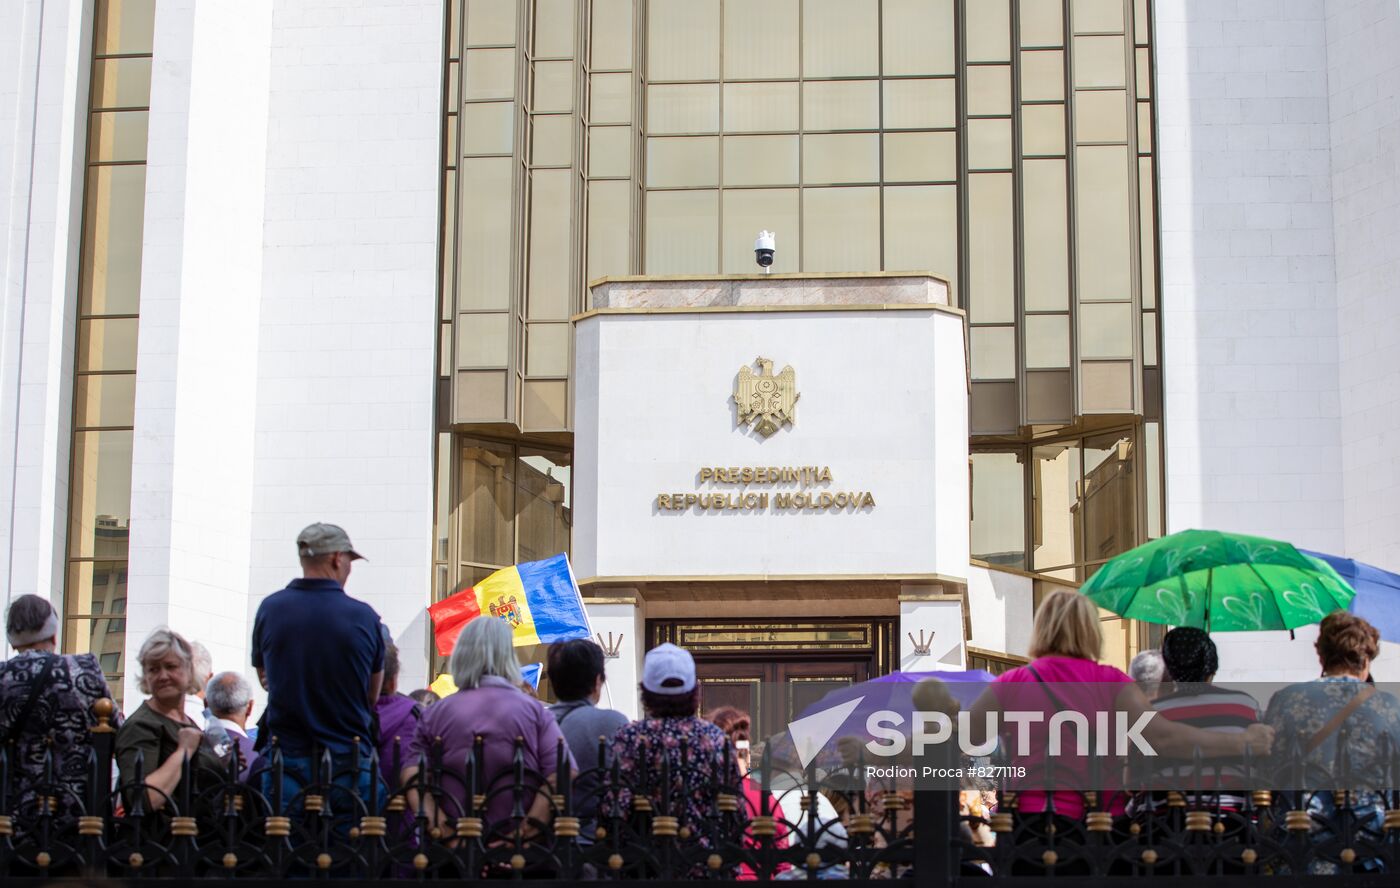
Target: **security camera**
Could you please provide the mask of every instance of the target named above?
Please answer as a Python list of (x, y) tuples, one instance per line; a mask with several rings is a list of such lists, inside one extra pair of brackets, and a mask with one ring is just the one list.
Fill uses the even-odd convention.
[(757, 263), (767, 273), (774, 261), (776, 246), (774, 232), (764, 230), (760, 232), (755, 242), (754, 249)]

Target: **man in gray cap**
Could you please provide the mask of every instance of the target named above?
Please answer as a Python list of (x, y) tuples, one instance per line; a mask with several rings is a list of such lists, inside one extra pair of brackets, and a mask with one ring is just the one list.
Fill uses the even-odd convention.
[(282, 752), (287, 783), (282, 796), (289, 801), (311, 778), (313, 757), (328, 749), (338, 772), (350, 766), (357, 748), (364, 764), (352, 788), (367, 798), (371, 780), (379, 779), (367, 766), (373, 744), (373, 712), (382, 686), (385, 650), (379, 615), (367, 604), (347, 596), (344, 587), (354, 561), (361, 559), (343, 528), (318, 522), (305, 528), (296, 539), (303, 576), (265, 599), (258, 608), (253, 631), (252, 662), (267, 693), (266, 727), (259, 732), (259, 738), (275, 739)]

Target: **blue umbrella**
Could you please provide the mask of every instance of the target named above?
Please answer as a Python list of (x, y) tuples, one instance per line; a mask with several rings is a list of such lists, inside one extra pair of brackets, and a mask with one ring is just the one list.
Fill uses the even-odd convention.
[(1348, 609), (1353, 613), (1365, 619), (1375, 626), (1384, 640), (1400, 643), (1400, 575), (1353, 559), (1317, 552), (1304, 552), (1330, 564), (1356, 591)]

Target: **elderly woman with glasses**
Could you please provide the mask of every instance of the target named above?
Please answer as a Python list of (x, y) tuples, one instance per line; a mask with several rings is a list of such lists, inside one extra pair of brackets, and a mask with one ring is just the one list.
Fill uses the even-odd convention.
[[(222, 761), (204, 741), (203, 731), (185, 712), (185, 697), (200, 689), (195, 680), (192, 645), (180, 635), (167, 628), (154, 630), (142, 645), (137, 658), (140, 690), (149, 696), (125, 722), (116, 737), (116, 754), (122, 785), (129, 784), (136, 779), (137, 761), (141, 759), (148, 811), (162, 811), (174, 800), (177, 805), (183, 790), (183, 764), (187, 757), (190, 764), (189, 774), (197, 786), (204, 779), (219, 779)], [(125, 803), (130, 807), (135, 801), (130, 792)]]

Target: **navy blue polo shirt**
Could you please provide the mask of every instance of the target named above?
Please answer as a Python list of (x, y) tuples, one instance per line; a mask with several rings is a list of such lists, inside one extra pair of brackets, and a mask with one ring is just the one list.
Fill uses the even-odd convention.
[(383, 669), (385, 652), (379, 617), (371, 606), (348, 596), (340, 584), (331, 579), (301, 578), (266, 598), (258, 608), (253, 630), (252, 665), (265, 670), (268, 686), (267, 729), (286, 755), (306, 755), (321, 747), (338, 754), (351, 752), (358, 736), (364, 751), (370, 750), (372, 713), (368, 698), (370, 676)]

